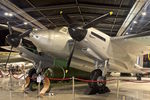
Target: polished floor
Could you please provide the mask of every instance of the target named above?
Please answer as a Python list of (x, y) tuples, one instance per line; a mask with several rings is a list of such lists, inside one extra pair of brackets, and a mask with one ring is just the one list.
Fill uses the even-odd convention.
[[(85, 92), (87, 91), (88, 87), (88, 85), (84, 83), (75, 83), (75, 94), (72, 94), (72, 84), (70, 83), (62, 83), (58, 82), (57, 84), (53, 84), (52, 87), (51, 92), (52, 93), (48, 93), (42, 98), (40, 98), (38, 97), (38, 93), (37, 91), (31, 92), (33, 91), (28, 91), (28, 93), (23, 93), (21, 89), (21, 84), (24, 82), (14, 79), (12, 81), (12, 87), (10, 87), (9, 80), (9, 78), (0, 78), (0, 100), (150, 100), (150, 82), (144, 81), (142, 83), (128, 82), (113, 80), (115, 81), (108, 82), (107, 86), (110, 88), (111, 92), (103, 94), (90, 95), (86, 95)], [(144, 80), (150, 80), (149, 78), (144, 78)], [(54, 94), (53, 96), (50, 94), (53, 93)], [(10, 92), (10, 88), (12, 89)], [(132, 80), (134, 80), (133, 77)], [(129, 79), (128, 77), (127, 79)], [(118, 96), (117, 94), (118, 92)]]

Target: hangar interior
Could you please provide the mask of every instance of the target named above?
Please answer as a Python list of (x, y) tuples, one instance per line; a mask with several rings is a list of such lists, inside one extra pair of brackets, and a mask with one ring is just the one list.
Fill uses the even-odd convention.
[(28, 100), (41, 98), (45, 100), (53, 99), (54, 100), (85, 100), (83, 99), (92, 100), (148, 100), (150, 91), (149, 84), (150, 84), (149, 75), (150, 69), (149, 40), (150, 8), (150, 0), (1, 0), (0, 3), (0, 81), (0, 100), (19, 100), (23, 98)]

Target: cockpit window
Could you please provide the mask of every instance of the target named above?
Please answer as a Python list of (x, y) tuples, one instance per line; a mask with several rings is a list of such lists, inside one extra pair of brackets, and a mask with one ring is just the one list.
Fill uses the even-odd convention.
[(106, 41), (106, 39), (99, 35), (93, 32), (91, 32), (92, 35), (102, 40), (102, 41)]

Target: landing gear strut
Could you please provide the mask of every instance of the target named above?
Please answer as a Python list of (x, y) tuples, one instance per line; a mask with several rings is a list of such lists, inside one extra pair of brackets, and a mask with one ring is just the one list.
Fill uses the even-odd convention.
[(35, 89), (32, 88), (32, 84), (35, 83), (36, 83), (36, 72), (35, 68), (31, 68), (33, 69), (30, 69), (28, 75), (25, 80), (26, 81), (25, 85), (24, 90), (28, 88), (32, 91)]
[(140, 81), (142, 76), (142, 74), (138, 74), (140, 73), (136, 74), (137, 80)]

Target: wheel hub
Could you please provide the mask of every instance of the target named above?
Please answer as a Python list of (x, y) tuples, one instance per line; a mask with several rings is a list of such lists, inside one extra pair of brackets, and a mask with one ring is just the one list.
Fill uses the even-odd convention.
[[(99, 76), (97, 79), (97, 81), (103, 81), (104, 80), (102, 76)], [(98, 87), (99, 86), (102, 86), (103, 84), (103, 82), (97, 82)]]

